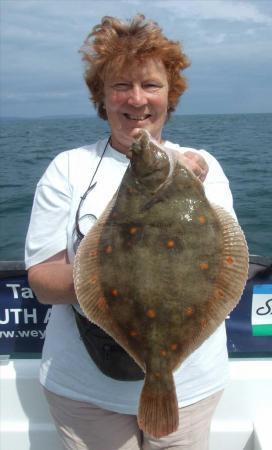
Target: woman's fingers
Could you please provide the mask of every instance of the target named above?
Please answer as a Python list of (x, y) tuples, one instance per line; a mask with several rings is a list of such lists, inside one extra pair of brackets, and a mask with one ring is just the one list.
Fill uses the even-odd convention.
[(186, 165), (190, 168), (197, 178), (198, 178), (203, 182), (205, 179), (207, 175), (209, 169), (208, 165), (203, 157), (199, 154), (195, 152), (189, 151), (188, 151), (183, 154)]

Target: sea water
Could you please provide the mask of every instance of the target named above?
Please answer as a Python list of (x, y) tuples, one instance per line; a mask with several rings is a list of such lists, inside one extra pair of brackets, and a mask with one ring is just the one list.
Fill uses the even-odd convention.
[[(184, 146), (207, 150), (215, 156), (222, 166), (229, 180), (234, 200), (234, 207), (239, 221), (246, 235), (250, 253), (272, 257), (272, 114), (236, 114), (232, 115), (173, 115), (165, 128), (163, 137)], [(0, 211), (1, 231), (0, 260), (22, 260), (24, 255), (24, 243), (36, 184), (53, 157), (62, 151), (92, 143), (109, 135), (108, 123), (91, 115), (90, 117), (66, 117), (27, 119), (2, 119), (1, 126)]]

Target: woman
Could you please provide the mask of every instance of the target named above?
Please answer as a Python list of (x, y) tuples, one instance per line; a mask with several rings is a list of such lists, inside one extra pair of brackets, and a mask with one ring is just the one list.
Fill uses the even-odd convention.
[(90, 356), (81, 339), (72, 305), (81, 313), (78, 307), (73, 284), (72, 269), (77, 242), (91, 225), (94, 220), (99, 217), (117, 189), (129, 163), (129, 148), (140, 127), (147, 129), (155, 139), (178, 154), (204, 183), (206, 194), (210, 200), (222, 206), (234, 215), (228, 182), (219, 164), (209, 153), (185, 148), (162, 139), (163, 127), (171, 112), (175, 110), (179, 97), (187, 87), (182, 72), (189, 64), (178, 43), (168, 40), (155, 23), (146, 21), (143, 16), (136, 16), (130, 23), (124, 23), (115, 18), (105, 17), (93, 30), (85, 42), (82, 51), (86, 64), (85, 79), (100, 117), (109, 122), (111, 137), (91, 145), (61, 153), (49, 166), (37, 186), (26, 244), (26, 265), (29, 276), (29, 282), (40, 302), (54, 305), (47, 330), (41, 366), (41, 381), (64, 448), (75, 449), (109, 450), (164, 449), (171, 447), (188, 450), (207, 449), (211, 417), (227, 380), (227, 358), (225, 330), (223, 325), (192, 354), (174, 374), (180, 410), (180, 425), (177, 431), (163, 438), (155, 439), (141, 432), (138, 427), (136, 416), (142, 381), (123, 381), (104, 374)]

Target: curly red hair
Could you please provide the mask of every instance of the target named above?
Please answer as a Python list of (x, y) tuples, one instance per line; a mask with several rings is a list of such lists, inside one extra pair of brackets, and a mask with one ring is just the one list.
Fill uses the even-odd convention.
[(124, 68), (129, 67), (134, 61), (141, 61), (147, 58), (156, 58), (161, 60), (165, 67), (167, 73), (169, 86), (168, 103), (168, 115), (176, 108), (179, 98), (187, 87), (187, 83), (182, 71), (188, 67), (190, 63), (186, 55), (184, 54), (180, 43), (168, 39), (164, 36), (160, 27), (155, 22), (146, 20), (143, 15), (137, 15), (128, 22), (124, 22), (116, 18), (108, 16), (102, 18), (101, 23), (95, 26), (89, 34), (80, 50), (83, 55), (83, 60), (86, 64), (85, 69), (85, 80), (91, 94), (91, 99), (98, 112), (99, 116), (107, 121), (107, 113), (103, 106), (104, 100), (104, 85), (105, 75), (108, 71), (117, 73), (121, 73)]

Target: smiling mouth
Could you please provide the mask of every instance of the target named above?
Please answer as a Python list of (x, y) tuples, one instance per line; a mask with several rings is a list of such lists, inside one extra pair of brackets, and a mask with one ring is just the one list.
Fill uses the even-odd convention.
[(135, 121), (143, 121), (151, 117), (151, 114), (147, 114), (139, 116), (135, 116), (127, 113), (124, 113), (124, 115), (127, 119)]

